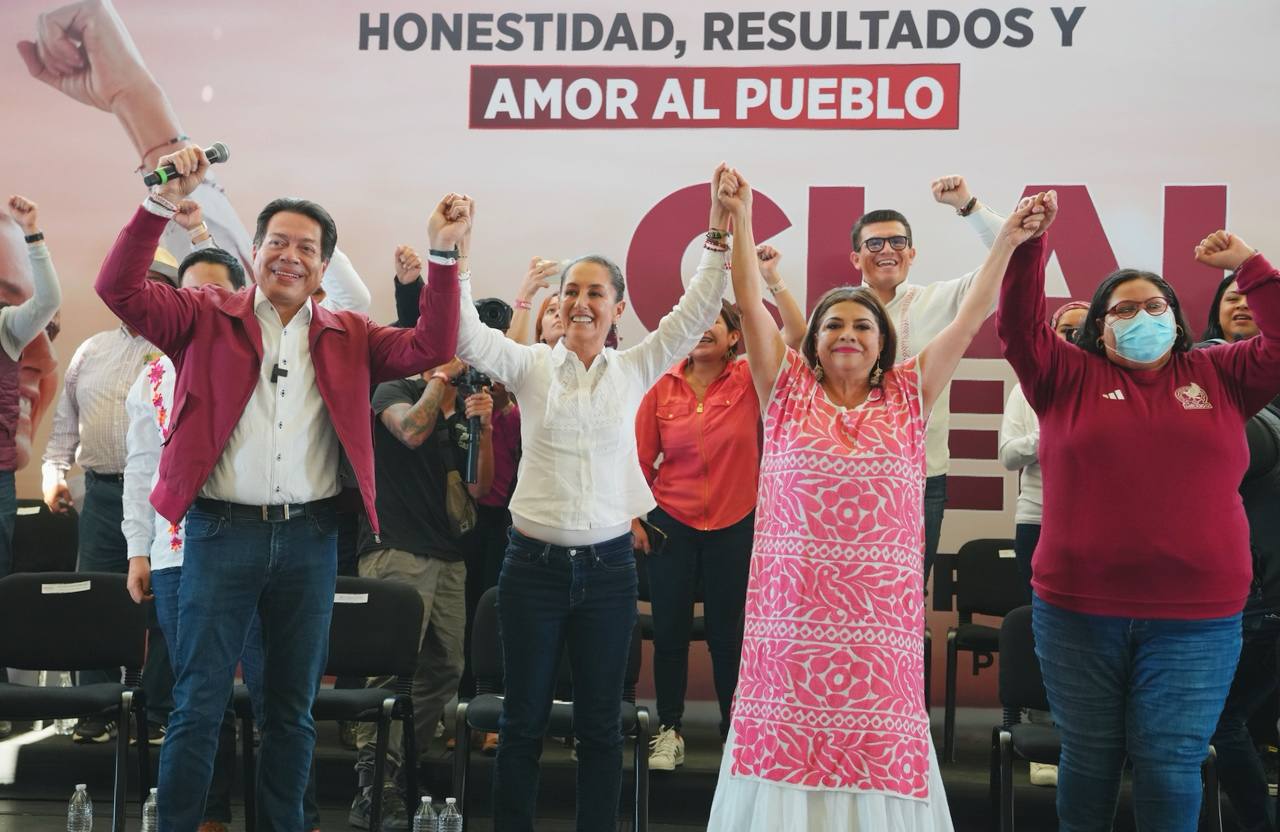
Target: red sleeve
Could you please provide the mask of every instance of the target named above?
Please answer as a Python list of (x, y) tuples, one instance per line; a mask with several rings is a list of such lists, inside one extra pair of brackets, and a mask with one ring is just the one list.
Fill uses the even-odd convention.
[[(657, 477), (657, 469), (654, 464), (661, 450), (661, 444), (656, 413), (657, 385), (649, 389), (641, 401), (636, 418), (636, 440), (640, 466), (648, 484), (651, 489)], [(663, 383), (661, 378), (658, 383)]]
[(95, 283), (95, 289), (106, 305), (120, 320), (171, 357), (185, 347), (192, 333), (199, 304), (198, 293), (181, 291), (165, 282), (147, 279), (146, 274), (154, 258), (155, 250), (168, 220), (150, 212), (140, 206), (130, 221), (122, 230), (103, 263)]
[(1057, 338), (1048, 324), (1045, 291), (1046, 235), (1021, 245), (1014, 251), (1002, 282), (996, 318), (996, 327), (1003, 354), (1012, 366), (1032, 408), (1039, 412), (1052, 397), (1058, 385), (1055, 381), (1065, 350), (1079, 351)]
[(419, 316), (413, 330), (375, 325), (370, 332), (369, 343), (371, 376), (374, 383), (417, 374), (450, 361), (456, 353), (460, 310), (459, 289), (456, 264), (447, 266), (429, 263), (427, 284), (419, 296)]
[(1243, 263), (1236, 274), (1238, 287), (1247, 297), (1249, 307), (1261, 333), (1256, 337), (1226, 345), (1208, 347), (1207, 351), (1223, 376), (1231, 381), (1240, 392), (1242, 409), (1250, 417), (1280, 393), (1280, 273), (1260, 254), (1255, 254)]

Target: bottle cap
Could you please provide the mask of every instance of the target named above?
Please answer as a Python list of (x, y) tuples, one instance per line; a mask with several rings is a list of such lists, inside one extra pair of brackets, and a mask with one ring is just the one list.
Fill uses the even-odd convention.
[(456, 804), (456, 798), (452, 797), (448, 797), (450, 798), (446, 798), (446, 804), (453, 805), (451, 804)]
[(429, 804), (431, 801), (431, 797), (429, 796), (422, 796), (420, 801), (424, 804)]
[(87, 788), (87, 784), (78, 784), (75, 786), (76, 790), (86, 790)]
[(156, 787), (151, 787), (150, 790), (150, 794), (155, 795), (159, 794), (158, 793), (158, 788)]

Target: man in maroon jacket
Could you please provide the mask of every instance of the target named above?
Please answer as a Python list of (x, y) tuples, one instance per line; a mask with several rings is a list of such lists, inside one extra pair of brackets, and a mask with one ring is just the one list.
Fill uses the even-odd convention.
[(311, 300), (336, 244), (336, 225), (323, 207), (301, 199), (276, 199), (260, 212), (254, 240), (253, 285), (235, 293), (211, 286), (182, 290), (145, 278), (159, 236), (180, 201), (201, 182), (209, 164), (199, 149), (186, 148), (159, 160), (173, 165), (178, 173), (148, 198), (118, 238), (96, 281), (96, 290), (112, 311), (173, 359), (177, 372), (175, 402), (152, 503), (169, 521), (185, 521), (186, 547), (176, 645), (172, 646), (175, 669), (174, 708), (160, 762), (159, 801), (162, 830), (196, 831), (210, 779), (218, 731), (253, 608), (261, 614), (266, 698), (259, 766), (258, 828), (267, 832), (295, 832), (303, 828), (302, 799), (316, 734), (310, 711), (324, 667), (336, 572), (336, 522), (333, 503), (339, 491), (338, 462), (343, 451), (352, 465), (374, 534), (378, 534), (368, 396), (371, 384), (415, 374), (450, 361), (455, 351), (459, 309), (454, 249), (471, 225), (471, 200), (451, 194), (437, 205), (427, 225), (433, 255), (414, 330), (378, 326), (359, 313), (326, 311)]

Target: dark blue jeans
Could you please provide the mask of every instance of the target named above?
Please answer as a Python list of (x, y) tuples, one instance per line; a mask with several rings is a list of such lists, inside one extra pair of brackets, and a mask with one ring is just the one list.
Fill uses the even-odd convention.
[(549, 716), (562, 648), (567, 645), (573, 678), (574, 733), (578, 743), (577, 796), (577, 829), (581, 832), (597, 832), (616, 828), (621, 781), (623, 739), (620, 708), (631, 639), (636, 620), (637, 578), (630, 533), (595, 546), (568, 548), (550, 545), (523, 535), (513, 528), (498, 583), (498, 613), (504, 653), (505, 693), (493, 787), (495, 832), (530, 832), (534, 828), (540, 757)]
[(1275, 805), (1269, 794), (1266, 774), (1248, 727), (1250, 719), (1264, 706), (1274, 701), (1277, 691), (1277, 642), (1280, 635), (1280, 622), (1273, 616), (1250, 616), (1245, 622), (1240, 660), (1212, 740), (1217, 754), (1217, 764), (1220, 782), (1233, 807), (1242, 832), (1271, 832), (1275, 823)]
[(1241, 615), (1205, 620), (1133, 619), (1075, 613), (1033, 598), (1033, 625), (1036, 647), (1054, 720), (1062, 733), (1062, 751), (1058, 777), (1057, 808), (1062, 832), (1103, 832), (1112, 828), (1125, 756), (1133, 763), (1133, 805), (1138, 829), (1165, 832), (1193, 832), (1198, 826), (1202, 792), (1200, 771), (1241, 651)]
[(927, 595), (929, 579), (939, 544), (947, 497), (947, 476), (943, 474), (926, 478), (924, 493), (924, 537), (925, 541), (924, 562), (924, 587)]
[(667, 543), (660, 553), (649, 555), (645, 561), (649, 581), (654, 631), (654, 673), (659, 721), (662, 726), (681, 727), (688, 676), (688, 661), (696, 588), (703, 587), (707, 647), (712, 660), (713, 678), (721, 713), (720, 738), (727, 738), (733, 697), (737, 683), (743, 636), (743, 620), (753, 539), (754, 512), (725, 529), (703, 531), (683, 524), (658, 507), (649, 514), (649, 521), (668, 535)]
[[(84, 499), (79, 516), (79, 542), (78, 571), (126, 574), (128, 570), (127, 545), (121, 530), (122, 514), (122, 483), (118, 476), (100, 477), (86, 470)], [(163, 725), (167, 722), (172, 705), (173, 674), (168, 652), (168, 645), (153, 608), (148, 610), (148, 648), (142, 674), (148, 721)], [(121, 673), (120, 668), (79, 671), (79, 685), (121, 681)]]
[(1017, 523), (1015, 527), (1015, 544), (1014, 548), (1018, 572), (1025, 585), (1027, 603), (1031, 603), (1032, 593), (1031, 581), (1033, 576), (1032, 565), (1033, 557), (1041, 532), (1041, 523)]
[(296, 832), (304, 828), (303, 797), (314, 751), (315, 731), (311, 710), (326, 660), (336, 574), (336, 521), (332, 510), (321, 510), (275, 524), (192, 509), (187, 513), (185, 555), (178, 595), (175, 706), (160, 761), (159, 796), (162, 832), (193, 832), (200, 823), (212, 776), (219, 732), (255, 611), (260, 615), (263, 649), (263, 703), (258, 771), (258, 829), (264, 832)]

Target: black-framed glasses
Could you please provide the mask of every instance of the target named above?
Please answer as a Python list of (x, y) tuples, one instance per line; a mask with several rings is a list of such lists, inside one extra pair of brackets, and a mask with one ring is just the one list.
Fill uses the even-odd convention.
[(1163, 297), (1155, 297), (1142, 301), (1125, 300), (1117, 303), (1105, 312), (1106, 316), (1112, 316), (1122, 319), (1133, 319), (1140, 311), (1144, 311), (1153, 317), (1162, 315), (1170, 306), (1169, 301)]
[(869, 237), (862, 241), (862, 245), (869, 251), (874, 253), (882, 250), (886, 241), (894, 251), (902, 251), (910, 245), (910, 238), (901, 234), (889, 237)]

